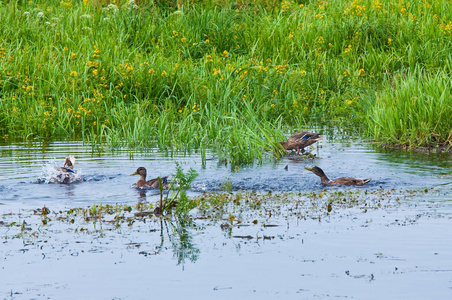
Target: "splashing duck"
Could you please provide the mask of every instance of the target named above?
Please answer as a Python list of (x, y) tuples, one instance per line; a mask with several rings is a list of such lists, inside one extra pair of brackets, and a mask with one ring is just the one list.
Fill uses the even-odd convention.
[(366, 184), (371, 181), (371, 177), (370, 179), (361, 179), (349, 177), (343, 177), (333, 180), (329, 179), (321, 168), (315, 166), (315, 167), (311, 168), (309, 167), (305, 167), (305, 169), (312, 172), (316, 175), (320, 177), (321, 181), (321, 184), (325, 186), (336, 185), (354, 185), (361, 186)]
[(58, 177), (58, 181), (62, 183), (68, 183), (75, 179), (75, 175), (78, 171), (74, 170), (75, 158), (74, 156), (67, 156), (62, 167), (57, 167), (56, 169), (62, 173), (57, 176)]
[[(143, 167), (139, 167), (135, 172), (130, 175), (140, 175), (140, 178), (137, 183), (132, 186), (135, 187), (146, 187), (159, 188), (159, 183), (158, 178), (156, 178), (146, 181), (146, 177), (147, 173), (146, 169)], [(163, 187), (165, 189), (169, 189), (170, 185), (167, 179), (169, 177), (167, 176), (163, 177), (160, 177), (162, 181)]]
[(292, 150), (297, 150), (297, 156), (301, 150), (302, 154), (303, 153), (305, 152), (304, 148), (313, 144), (318, 141), (323, 140), (324, 137), (323, 137), (316, 133), (306, 132), (297, 132), (288, 138), (287, 142), (280, 142), (281, 146), (287, 151)]

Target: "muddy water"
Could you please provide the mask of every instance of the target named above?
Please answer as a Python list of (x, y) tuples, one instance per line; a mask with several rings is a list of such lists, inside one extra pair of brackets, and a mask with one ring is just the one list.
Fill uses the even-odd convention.
[[(151, 297), (212, 299), (217, 298), (275, 299), (349, 298), (364, 299), (400, 298), (423, 299), (427, 298), (444, 299), (452, 298), (452, 236), (449, 231), (452, 224), (452, 161), (451, 156), (379, 152), (366, 143), (357, 141), (336, 142), (327, 140), (310, 150), (317, 158), (302, 160), (290, 157), (276, 161), (270, 158), (261, 165), (235, 167), (218, 162), (214, 153), (210, 153), (204, 166), (199, 154), (162, 153), (158, 151), (132, 152), (126, 150), (98, 153), (78, 142), (42, 144), (4, 144), (0, 146), (0, 236), (2, 240), (0, 251), (0, 296), (4, 299), (147, 299)], [(392, 204), (398, 198), (398, 204), (369, 210), (356, 207), (338, 209), (320, 219), (285, 213), (262, 216), (262, 211), (250, 212), (241, 224), (224, 228), (225, 220), (215, 221), (197, 218), (196, 210), (188, 220), (151, 218), (118, 228), (105, 224), (58, 222), (56, 217), (49, 225), (43, 225), (39, 216), (33, 215), (32, 210), (46, 206), (52, 211), (91, 206), (95, 203), (132, 205), (141, 201), (156, 202), (158, 197), (153, 190), (141, 191), (130, 187), (138, 178), (129, 175), (140, 166), (146, 167), (150, 176), (169, 175), (175, 172), (175, 162), (181, 163), (184, 169), (193, 168), (200, 174), (188, 194), (195, 196), (207, 192), (218, 192), (225, 184), (234, 190), (315, 193), (324, 191), (319, 179), (303, 167), (317, 165), (332, 179), (343, 176), (374, 178), (368, 186), (356, 188), (329, 187), (326, 192), (349, 191), (382, 193), (397, 190), (403, 196), (391, 197)], [(49, 168), (62, 164), (67, 154), (76, 156), (75, 168), (83, 181), (69, 184), (48, 184)], [(19, 236), (22, 222), (29, 234)], [(277, 208), (282, 211), (292, 211), (282, 204)]]

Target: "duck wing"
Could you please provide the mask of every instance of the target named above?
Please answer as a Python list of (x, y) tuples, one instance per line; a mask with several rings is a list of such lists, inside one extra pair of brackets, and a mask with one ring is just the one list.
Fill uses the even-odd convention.
[[(159, 183), (158, 178), (153, 178), (155, 179), (148, 180), (145, 184), (154, 188), (158, 188), (159, 187)], [(164, 187), (164, 189), (166, 185), (167, 187), (168, 181), (168, 176), (164, 176), (166, 177), (160, 177), (162, 181), (162, 183)]]

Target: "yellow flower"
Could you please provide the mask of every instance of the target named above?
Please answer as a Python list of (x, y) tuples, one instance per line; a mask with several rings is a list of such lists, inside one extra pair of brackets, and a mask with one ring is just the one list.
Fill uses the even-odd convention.
[(181, 42), (185, 43), (186, 42), (186, 38), (181, 38)]
[(166, 71), (164, 69), (161, 75), (162, 77), (166, 77), (168, 75)]
[(224, 50), (224, 52), (222, 54), (223, 57), (228, 57), (229, 55), (228, 51)]
[(98, 70), (96, 69), (94, 69), (92, 73), (94, 74), (92, 75), (98, 75)]
[(72, 76), (76, 77), (78, 75), (76, 71), (71, 71), (70, 74), (70, 76)]
[(388, 38), (388, 43), (389, 45), (392, 41), (392, 39), (390, 38)]
[(305, 70), (301, 70), (300, 73), (303, 78), (307, 73)]
[(365, 71), (364, 69), (360, 69), (359, 72), (359, 76), (364, 75)]
[(289, 38), (291, 38), (295, 35), (293, 33), (289, 33), (288, 39)]
[(275, 106), (275, 104), (271, 104), (271, 108), (274, 108)]
[(69, 48), (65, 47), (64, 46), (63, 51), (68, 51), (68, 49)]

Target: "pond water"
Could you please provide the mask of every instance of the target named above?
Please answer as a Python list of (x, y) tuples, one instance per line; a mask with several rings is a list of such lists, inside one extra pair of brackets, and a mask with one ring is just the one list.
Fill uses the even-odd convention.
[[(451, 155), (377, 151), (373, 146), (361, 141), (325, 140), (310, 149), (315, 158), (302, 160), (292, 156), (276, 160), (269, 155), (262, 165), (233, 166), (217, 160), (214, 153), (208, 153), (205, 165), (198, 153), (163, 153), (157, 150), (140, 152), (124, 149), (98, 152), (80, 142), (24, 143), (0, 144), (0, 235), (2, 239), (0, 273), (0, 296), (4, 299), (78, 299), (82, 298), (111, 299), (147, 299), (151, 297), (213, 299), (273, 299), (277, 297), (288, 299), (336, 298), (379, 299), (383, 298), (448, 299), (452, 296), (452, 164)], [(102, 203), (132, 205), (142, 202), (157, 203), (159, 193), (154, 190), (139, 190), (131, 187), (139, 178), (129, 175), (141, 166), (148, 168), (148, 178), (174, 174), (177, 161), (186, 170), (193, 168), (199, 174), (188, 194), (193, 197), (208, 192), (220, 192), (225, 183), (235, 191), (318, 193), (333, 193), (337, 191), (375, 192), (379, 195), (397, 190), (398, 205), (389, 205), (367, 211), (356, 207), (342, 208), (320, 219), (283, 213), (263, 217), (261, 211), (250, 212), (242, 224), (224, 228), (224, 221), (214, 221), (199, 217), (195, 210), (187, 220), (152, 218), (118, 229), (93, 223), (69, 225), (54, 220), (48, 227), (31, 211), (45, 206), (52, 211), (60, 211)], [(68, 154), (76, 157), (75, 168), (84, 181), (68, 184), (45, 183), (50, 166), (61, 165)], [(331, 179), (346, 176), (373, 179), (368, 185), (361, 187), (321, 187), (319, 178), (303, 167), (320, 166)], [(24, 224), (36, 235), (18, 238), (12, 224)], [(291, 210), (281, 203), (277, 210)]]

